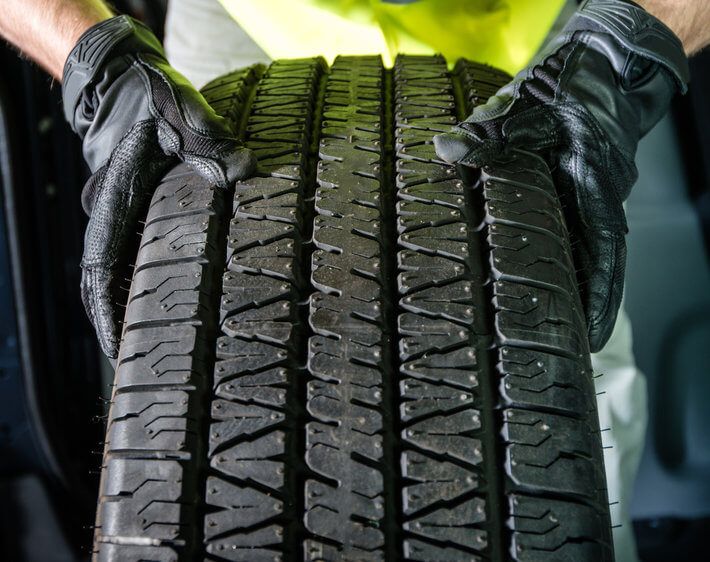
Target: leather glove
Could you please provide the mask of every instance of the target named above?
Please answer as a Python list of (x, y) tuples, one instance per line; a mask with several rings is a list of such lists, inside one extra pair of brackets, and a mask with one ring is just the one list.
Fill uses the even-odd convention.
[(638, 176), (634, 161), (638, 142), (666, 113), (673, 95), (678, 91), (685, 92), (689, 76), (688, 64), (680, 40), (666, 26), (635, 3), (623, 0), (589, 0), (584, 2), (559, 35), (551, 41), (528, 67), (523, 70), (484, 105), (475, 108), (471, 116), (448, 133), (433, 138), (437, 152), (444, 161), (474, 167), (482, 167), (493, 162), (510, 147), (537, 153), (547, 161), (566, 210), (568, 227), (572, 239), (591, 351), (598, 351), (607, 341), (613, 328), (622, 297), (626, 254), (625, 237), (627, 226), (622, 205)]
[(224, 188), (236, 180), (244, 178), (254, 169), (255, 160), (251, 152), (241, 147), (226, 125), (188, 81), (170, 66), (160, 43), (147, 27), (127, 16), (118, 16), (93, 26), (79, 40), (67, 59), (63, 77), (63, 106), (66, 119), (83, 140), (83, 154), (93, 174), (84, 188), (81, 201), (89, 217), (82, 261), (82, 298), (103, 350), (109, 357), (116, 357), (120, 333), (119, 295), (118, 278), (123, 276), (135, 245), (135, 236), (147, 205), (162, 176), (181, 159), (213, 185)]

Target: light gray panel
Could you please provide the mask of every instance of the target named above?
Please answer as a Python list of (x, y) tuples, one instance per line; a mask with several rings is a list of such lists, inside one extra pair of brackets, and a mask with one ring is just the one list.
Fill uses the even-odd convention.
[(649, 430), (632, 505), (632, 517), (639, 518), (671, 516), (690, 517), (710, 514), (710, 357), (710, 270), (704, 248), (698, 219), (687, 196), (687, 184), (679, 147), (671, 119), (667, 117), (642, 141), (637, 158), (639, 180), (628, 203), (629, 247), (626, 300), (634, 331), (634, 348), (638, 364), (649, 380)]

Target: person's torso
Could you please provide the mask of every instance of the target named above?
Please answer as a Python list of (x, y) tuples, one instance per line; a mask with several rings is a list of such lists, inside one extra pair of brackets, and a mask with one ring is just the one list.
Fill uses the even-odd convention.
[(513, 73), (520, 69), (537, 51), (566, 0), (533, 1), (529, 0), (219, 0), (239, 24), (271, 58), (296, 58), (322, 55), (331, 62), (336, 55), (381, 54), (386, 64), (391, 65), (397, 53), (426, 54), (441, 53), (451, 62), (461, 57), (489, 64)]

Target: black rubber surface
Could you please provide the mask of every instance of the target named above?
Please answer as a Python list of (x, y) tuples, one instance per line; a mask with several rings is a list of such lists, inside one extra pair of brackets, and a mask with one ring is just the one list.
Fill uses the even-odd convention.
[(526, 153), (501, 155), (501, 163), (465, 178), (436, 158), (431, 137), (461, 119), (509, 78), (498, 71), (462, 60), (451, 73), (441, 57), (403, 57), (389, 70), (375, 57), (338, 58), (330, 70), (321, 60), (282, 61), (225, 76), (206, 86), (203, 93), (259, 157), (258, 173), (229, 193), (214, 189), (179, 166), (156, 191), (146, 222), (130, 292), (108, 426), (95, 544), (96, 561), (437, 560), (599, 561), (613, 559), (594, 387), (571, 253), (560, 204), (544, 162)]

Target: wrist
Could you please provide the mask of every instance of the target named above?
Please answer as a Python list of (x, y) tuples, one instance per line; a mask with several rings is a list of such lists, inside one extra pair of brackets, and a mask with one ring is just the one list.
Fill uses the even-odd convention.
[(708, 36), (708, 30), (705, 24), (707, 17), (703, 14), (707, 9), (705, 3), (701, 0), (680, 3), (673, 0), (635, 0), (641, 7), (668, 26), (682, 42), (686, 55), (690, 56), (698, 51), (707, 44)]
[(67, 58), (64, 66), (62, 91), (65, 118), (74, 127), (74, 115), (80, 99), (85, 89), (101, 78), (103, 68), (109, 61), (126, 54), (148, 53), (164, 57), (164, 51), (159, 41), (146, 26), (130, 17), (123, 15), (104, 20), (90, 27), (80, 36)]
[(63, 70), (66, 60), (81, 36), (91, 28), (115, 16), (105, 4), (100, 4), (92, 5), (90, 9), (77, 13), (66, 25), (66, 30), (62, 47), (59, 49), (57, 71), (55, 74), (61, 79)]
[(663, 67), (674, 79), (680, 91), (685, 92), (689, 78), (689, 65), (681, 40), (665, 23), (647, 11), (639, 4), (630, 0), (585, 0), (564, 30), (571, 35), (576, 32), (587, 33), (589, 37), (607, 36), (629, 53), (654, 62)]

